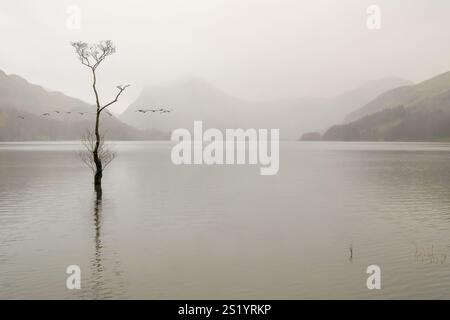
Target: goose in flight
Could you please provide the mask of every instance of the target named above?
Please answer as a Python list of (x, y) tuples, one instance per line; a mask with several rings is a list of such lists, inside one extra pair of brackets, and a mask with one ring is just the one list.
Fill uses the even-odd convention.
[(150, 111), (153, 111), (149, 109), (150, 110), (141, 109), (136, 110), (134, 111), (137, 112), (144, 113), (144, 114)]
[(139, 109), (135, 110), (135, 112), (144, 113), (144, 114), (148, 112), (153, 112), (151, 113), (159, 112), (160, 114), (164, 113), (168, 113), (172, 111), (172, 109), (168, 109), (161, 108), (157, 109)]

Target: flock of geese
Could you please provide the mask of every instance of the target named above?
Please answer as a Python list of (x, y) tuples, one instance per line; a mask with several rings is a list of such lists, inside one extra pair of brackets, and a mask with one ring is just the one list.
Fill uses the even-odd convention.
[(153, 112), (151, 113), (159, 112), (160, 114), (169, 113), (173, 110), (172, 109), (168, 109), (160, 108), (158, 109), (138, 109), (134, 111), (137, 112), (142, 113), (144, 114), (148, 112)]
[[(80, 112), (64, 111), (55, 110), (54, 113), (59, 114), (78, 114), (82, 116), (86, 115), (87, 114), (94, 114), (96, 113), (84, 112)], [(49, 112), (44, 112), (46, 113), (42, 113), (41, 116), (46, 117), (50, 117), (51, 115), (51, 113)], [(23, 119), (21, 120), (25, 119), (25, 117), (21, 115), (18, 115), (18, 118)], [(110, 116), (114, 115), (108, 111), (105, 112)]]
[[(145, 114), (148, 112), (153, 112), (151, 113), (159, 112), (160, 114), (169, 113), (173, 110), (172, 109), (168, 109), (161, 108), (157, 109), (138, 109), (134, 111), (137, 112)], [(69, 114), (78, 114), (82, 116), (86, 115), (87, 114), (95, 114), (97, 113), (83, 112), (78, 112), (66, 111), (54, 110), (53, 112), (57, 114), (64, 114), (62, 113)], [(48, 112), (46, 112), (41, 114), (41, 116), (46, 117), (50, 117), (52, 113)], [(108, 116), (113, 116), (113, 114), (107, 110), (105, 111)], [(22, 119), (22, 120), (26, 118), (22, 115), (18, 115), (18, 118)]]
[[(72, 112), (70, 111), (64, 112), (56, 110), (54, 112), (58, 114), (64, 113), (67, 114), (77, 114), (81, 115), (90, 114), (94, 114), (96, 113), (80, 112)], [(49, 116), (52, 114), (47, 112), (48, 113), (44, 113), (40, 116)], [(105, 112), (110, 116), (113, 116), (111, 115), (113, 114), (108, 111)]]

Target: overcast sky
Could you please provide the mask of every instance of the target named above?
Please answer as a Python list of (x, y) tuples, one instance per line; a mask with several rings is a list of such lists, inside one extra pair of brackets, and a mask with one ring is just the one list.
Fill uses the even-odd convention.
[[(93, 102), (89, 73), (76, 58), (68, 42), (77, 40), (92, 41), (111, 39), (116, 43), (117, 53), (105, 62), (100, 71), (103, 101), (112, 98), (116, 84), (131, 83), (132, 87), (113, 111), (121, 112), (136, 98), (143, 86), (168, 82), (191, 76), (204, 78), (225, 91), (239, 97), (259, 100), (308, 96), (331, 96), (352, 88), (367, 81), (390, 76), (398, 76), (416, 82), (446, 71), (450, 70), (450, 0), (385, 0), (381, 1), (351, 0), (160, 0), (95, 1), (81, 0), (0, 0), (0, 68), (6, 72), (21, 75), (33, 83)], [(369, 30), (366, 25), (368, 5), (377, 4), (381, 10), (381, 30)], [(78, 31), (67, 27), (68, 8), (71, 4), (81, 8), (81, 27)]]

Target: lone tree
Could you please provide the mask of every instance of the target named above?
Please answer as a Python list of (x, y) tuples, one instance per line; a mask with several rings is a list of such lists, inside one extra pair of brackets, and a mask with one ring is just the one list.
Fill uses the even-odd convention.
[(82, 160), (91, 167), (94, 173), (94, 183), (96, 191), (101, 191), (101, 182), (104, 168), (114, 159), (115, 154), (106, 148), (104, 141), (104, 137), (100, 132), (100, 116), (102, 112), (113, 104), (117, 102), (120, 96), (126, 89), (130, 85), (121, 85), (117, 86), (118, 92), (113, 100), (103, 105), (101, 104), (97, 87), (97, 78), (96, 71), (100, 64), (109, 56), (116, 52), (115, 46), (111, 40), (101, 41), (95, 44), (90, 44), (81, 41), (70, 43), (74, 48), (81, 63), (85, 66), (90, 69), (93, 78), (93, 82), (92, 86), (95, 97), (96, 105), (96, 115), (94, 132), (90, 131), (83, 137), (83, 141), (86, 148), (86, 153), (81, 156)]

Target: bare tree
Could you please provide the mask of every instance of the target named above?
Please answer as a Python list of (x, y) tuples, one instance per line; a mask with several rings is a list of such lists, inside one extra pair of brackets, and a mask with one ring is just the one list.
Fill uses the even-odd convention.
[(85, 66), (90, 69), (93, 79), (92, 87), (94, 92), (96, 104), (96, 115), (94, 132), (89, 132), (83, 137), (84, 145), (89, 156), (82, 156), (82, 160), (90, 166), (94, 172), (94, 183), (96, 190), (101, 189), (101, 182), (104, 168), (114, 159), (114, 154), (108, 150), (104, 143), (104, 138), (100, 133), (100, 116), (102, 112), (113, 104), (117, 102), (120, 96), (126, 89), (130, 85), (121, 85), (117, 86), (118, 91), (114, 99), (103, 105), (100, 102), (99, 94), (97, 88), (97, 78), (96, 71), (100, 64), (109, 56), (116, 52), (115, 45), (109, 40), (101, 41), (95, 44), (89, 44), (82, 41), (70, 43), (74, 48), (81, 63)]
[[(85, 150), (79, 152), (80, 159), (92, 170), (95, 175), (96, 170), (97, 170), (94, 157), (94, 151), (96, 147), (97, 141), (95, 134), (91, 130), (87, 130), (83, 136), (81, 141), (85, 148)], [(104, 135), (100, 133), (100, 139), (99, 141), (97, 153), (102, 163), (103, 170), (113, 161), (117, 154), (114, 152), (105, 145)]]

